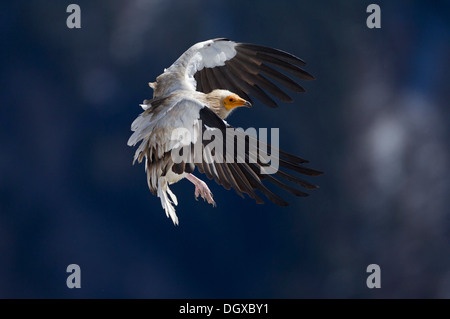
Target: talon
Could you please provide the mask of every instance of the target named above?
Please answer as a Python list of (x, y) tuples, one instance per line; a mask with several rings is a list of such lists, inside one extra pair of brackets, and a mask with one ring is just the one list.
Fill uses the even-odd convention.
[(200, 194), (199, 187), (198, 189), (196, 185), (195, 190), (195, 191), (194, 195), (196, 200), (198, 201), (198, 198)]

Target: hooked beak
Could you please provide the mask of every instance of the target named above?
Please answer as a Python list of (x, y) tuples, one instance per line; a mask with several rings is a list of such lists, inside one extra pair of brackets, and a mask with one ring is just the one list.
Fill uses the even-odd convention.
[(252, 106), (252, 105), (249, 101), (245, 101), (243, 105), (244, 106), (248, 108), (251, 108)]

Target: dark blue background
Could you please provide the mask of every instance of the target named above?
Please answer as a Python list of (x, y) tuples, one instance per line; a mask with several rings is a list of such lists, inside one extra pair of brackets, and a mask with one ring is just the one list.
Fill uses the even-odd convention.
[[(133, 1), (75, 1), (81, 8), (82, 29), (67, 29), (66, 24), (68, 1), (2, 1), (0, 7), (1, 60), (0, 93), (0, 298), (380, 298), (450, 297), (450, 164), (449, 134), (450, 8), (448, 1), (375, 1), (381, 6), (382, 29), (366, 28), (366, 6), (374, 1), (241, 1), (177, 0)], [(316, 81), (305, 83), (307, 94), (297, 94), (293, 104), (282, 104), (275, 111), (260, 104), (235, 112), (228, 121), (238, 127), (280, 127), (282, 148), (311, 160), (311, 166), (327, 173), (309, 180), (322, 186), (307, 199), (281, 194), (292, 203), (287, 209), (270, 204), (257, 205), (250, 199), (244, 199), (210, 181), (217, 208), (193, 199), (194, 186), (185, 180), (171, 187), (178, 197), (179, 228), (166, 218), (159, 201), (147, 188), (143, 165), (131, 166), (134, 149), (126, 146), (132, 120), (142, 111), (138, 104), (153, 93), (147, 85), (192, 44), (217, 36), (280, 48), (305, 59)], [(66, 288), (66, 266), (73, 263), (81, 265), (81, 289)], [(366, 266), (373, 263), (381, 265), (381, 289), (366, 288)]]

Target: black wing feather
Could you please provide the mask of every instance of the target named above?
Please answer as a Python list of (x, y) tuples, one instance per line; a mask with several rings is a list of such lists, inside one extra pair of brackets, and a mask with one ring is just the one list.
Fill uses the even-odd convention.
[[(314, 189), (318, 187), (295, 176), (281, 169), (287, 169), (304, 175), (315, 176), (322, 174), (322, 172), (302, 166), (301, 164), (308, 161), (301, 158), (283, 151), (279, 151), (280, 159), (279, 157), (280, 169), (274, 175), (262, 174), (260, 169), (266, 165), (249, 161), (250, 157), (256, 158), (257, 154), (254, 154), (250, 151), (249, 142), (254, 142), (254, 137), (247, 136), (246, 141), (246, 150), (245, 159), (234, 150), (234, 157), (232, 162), (227, 162), (226, 155), (226, 148), (227, 128), (233, 128), (217, 116), (213, 111), (206, 107), (200, 110), (200, 120), (202, 120), (203, 130), (210, 129), (215, 129), (219, 130), (224, 138), (222, 154), (216, 153), (215, 156), (222, 156), (223, 160), (222, 163), (208, 163), (203, 159), (202, 163), (195, 163), (201, 173), (205, 173), (210, 180), (214, 179), (217, 183), (227, 189), (233, 188), (237, 194), (243, 197), (244, 193), (255, 200), (258, 204), (264, 202), (258, 195), (256, 191), (260, 192), (271, 201), (280, 206), (287, 206), (288, 204), (285, 200), (278, 196), (263, 183), (265, 181), (274, 186), (288, 191), (296, 196), (308, 196), (308, 194), (288, 184), (287, 182), (292, 182), (307, 189)], [(271, 145), (258, 142), (259, 147), (268, 147), (269, 151), (272, 151)], [(210, 142), (203, 142), (203, 148)], [(280, 179), (275, 178), (276, 175)]]
[[(296, 196), (306, 196), (310, 195), (295, 187), (297, 185), (309, 190), (315, 189), (319, 187), (293, 175), (297, 173), (310, 176), (319, 176), (322, 172), (303, 166), (306, 160), (278, 149), (280, 169), (274, 175), (262, 174), (262, 168), (269, 165), (254, 160), (258, 158), (258, 149), (250, 147), (250, 143), (257, 143), (258, 147), (270, 153), (276, 150), (270, 144), (264, 143), (240, 130), (237, 138), (245, 138), (245, 156), (237, 153), (237, 145), (234, 144), (234, 156), (231, 162), (227, 162), (226, 138), (235, 137), (234, 135), (227, 135), (227, 128), (235, 129), (218, 117), (212, 110), (205, 106), (199, 111), (199, 118), (202, 122), (202, 134), (208, 129), (219, 130), (224, 138), (222, 152), (216, 149), (214, 156), (218, 158), (222, 158), (222, 162), (213, 162), (211, 157), (205, 157), (213, 155), (203, 151), (213, 141), (207, 141), (200, 139), (196, 142), (203, 144), (199, 147), (191, 144), (191, 149), (202, 149), (202, 155), (200, 162), (184, 162), (172, 165), (172, 170), (179, 174), (184, 172), (191, 173), (196, 165), (198, 171), (228, 190), (232, 188), (242, 198), (246, 194), (260, 204), (265, 202), (258, 194), (259, 192), (278, 206), (288, 206), (287, 202), (271, 190), (268, 186), (271, 185), (285, 190)], [(191, 159), (196, 157), (191, 155)]]
[[(294, 92), (298, 93), (305, 92), (305, 89), (298, 83), (276, 69), (286, 72), (301, 80), (313, 80), (314, 78), (311, 74), (301, 68), (307, 65), (303, 60), (287, 52), (280, 50), (264, 46), (245, 43), (237, 43), (235, 47), (236, 55), (232, 58), (226, 61), (224, 65), (218, 66), (211, 68), (204, 68), (198, 71), (194, 74), (194, 78), (197, 82), (197, 91), (208, 93), (215, 89), (227, 89), (250, 101), (251, 95), (268, 106), (274, 108), (278, 106), (275, 100), (270, 97), (267, 93), (284, 102), (291, 102), (294, 100), (272, 81), (276, 81), (281, 85)], [(229, 41), (228, 39), (222, 38), (218, 38), (213, 41)]]

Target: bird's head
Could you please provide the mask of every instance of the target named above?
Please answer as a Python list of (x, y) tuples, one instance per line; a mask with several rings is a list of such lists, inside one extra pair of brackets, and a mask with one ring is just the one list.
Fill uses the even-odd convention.
[(238, 107), (243, 107), (243, 106), (247, 107), (251, 107), (252, 105), (251, 103), (240, 97), (236, 94), (230, 92), (226, 92), (223, 96), (224, 96), (222, 99), (222, 103), (226, 110), (230, 111), (235, 108)]
[(208, 105), (213, 108), (216, 112), (222, 119), (226, 118), (231, 111), (238, 107), (251, 107), (252, 105), (250, 102), (242, 98), (236, 94), (227, 90), (214, 90), (208, 94), (208, 99), (212, 102)]

